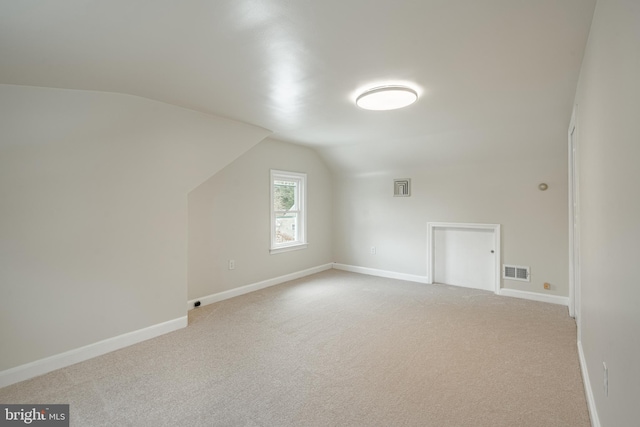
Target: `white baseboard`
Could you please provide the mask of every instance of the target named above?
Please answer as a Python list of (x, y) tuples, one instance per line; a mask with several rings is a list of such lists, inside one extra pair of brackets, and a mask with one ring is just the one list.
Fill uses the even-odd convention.
[[(184, 316), (172, 320), (104, 340), (59, 354), (22, 365), (0, 372), (0, 388), (93, 358), (188, 326), (188, 317)], [(188, 301), (188, 308), (193, 310), (195, 301), (200, 301), (202, 305), (206, 305), (293, 280), (333, 268), (341, 270), (387, 278), (423, 283), (427, 283), (427, 277), (370, 268), (354, 266), (336, 263), (330, 263), (222, 292)], [(502, 288), (499, 295), (501, 295), (557, 304), (568, 306), (568, 298)], [(588, 376), (581, 345), (579, 342), (580, 361), (583, 371), (583, 376), (589, 399), (589, 405), (593, 426), (599, 427)]]
[(314, 274), (333, 268), (331, 263), (296, 272), (270, 279), (236, 288), (221, 292), (190, 300), (187, 303), (188, 310), (195, 309), (194, 304), (196, 301), (200, 301), (202, 307), (203, 306), (228, 299), (262, 289)]
[[(414, 275), (389, 271), (357, 266), (334, 263), (333, 268), (346, 271), (376, 276), (380, 277), (396, 279), (421, 283), (428, 283), (428, 278), (425, 276)], [(504, 288), (500, 288), (499, 295), (512, 297), (567, 306), (569, 305), (569, 301), (568, 297), (555, 296)]]
[(415, 282), (422, 283), (427, 283), (427, 277), (423, 276), (401, 273), (364, 267), (355, 266), (336, 263), (334, 263), (332, 268), (340, 270), (381, 277)]
[[(172, 320), (114, 337), (62, 353), (12, 368), (0, 372), (0, 388), (22, 381), (102, 355), (185, 327), (188, 325), (188, 317), (184, 316)], [(204, 305), (223, 300), (313, 274), (333, 268), (331, 263), (282, 276), (201, 298), (197, 299)], [(193, 309), (193, 303), (197, 300), (191, 300), (188, 307)]]
[(501, 288), (499, 294), (499, 295), (524, 299), (561, 305), (568, 306), (569, 304), (569, 298), (560, 296), (541, 294), (540, 293), (517, 290), (505, 288)]
[(0, 388), (22, 381), (62, 368), (147, 340), (186, 327), (188, 323), (188, 317), (185, 316), (127, 333), (62, 353), (12, 368), (0, 372)]
[(578, 341), (577, 345), (578, 347), (579, 358), (582, 375), (587, 401), (591, 423), (592, 427), (599, 427), (601, 426), (597, 412), (594, 399), (593, 390), (591, 386), (585, 357), (581, 341)]

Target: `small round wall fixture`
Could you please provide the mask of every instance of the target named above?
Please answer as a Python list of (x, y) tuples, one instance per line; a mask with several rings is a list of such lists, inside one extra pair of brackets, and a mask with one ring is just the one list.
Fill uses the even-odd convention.
[(384, 86), (376, 87), (368, 90), (359, 95), (356, 100), (356, 104), (361, 108), (369, 110), (376, 110), (378, 111), (399, 109), (413, 104), (418, 98), (417, 92), (407, 86), (395, 85)]
[(540, 183), (538, 187), (540, 191), (546, 191), (548, 189), (548, 185), (545, 183)]

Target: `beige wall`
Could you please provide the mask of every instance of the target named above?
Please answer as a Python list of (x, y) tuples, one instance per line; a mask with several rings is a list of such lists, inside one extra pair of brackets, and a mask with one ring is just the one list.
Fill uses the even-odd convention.
[(210, 176), (264, 138), (269, 132), (259, 128), (132, 96), (94, 92), (0, 85), (0, 338), (1, 346), (0, 371), (186, 315), (187, 281), (187, 193)]
[[(321, 158), (312, 149), (271, 139), (266, 139), (201, 185), (189, 194), (189, 300), (194, 299), (332, 262), (331, 234), (332, 226), (331, 175)], [(270, 243), (270, 212), (269, 208), (270, 188), (270, 169), (307, 173), (308, 248), (300, 250), (271, 255), (269, 251)], [(232, 258), (235, 262), (235, 270), (228, 270), (228, 262)]]
[[(640, 79), (640, 2), (633, 0), (598, 0), (581, 74), (576, 100), (580, 182), (581, 279), (581, 326), (582, 344), (598, 415), (602, 426), (637, 426), (640, 391), (640, 289), (636, 266), (640, 258), (640, 201), (638, 186), (640, 182)], [(609, 366), (609, 396), (605, 397), (603, 385), (603, 361)]]
[[(427, 222), (501, 223), (502, 263), (531, 266), (531, 283), (517, 281), (503, 280), (503, 287), (558, 296), (568, 296), (567, 174), (566, 136), (560, 133), (557, 149), (552, 157), (539, 159), (527, 158), (510, 163), (483, 163), (454, 166), (430, 167), (419, 170), (406, 170), (398, 172), (339, 176), (335, 180), (336, 231), (334, 244), (335, 262), (421, 276), (427, 275)], [(411, 178), (411, 197), (393, 197), (393, 178)], [(543, 192), (537, 189), (540, 182), (548, 183), (549, 189)], [(543, 282), (551, 283), (552, 291), (543, 291)], [(369, 252), (372, 246), (378, 248), (375, 256)]]

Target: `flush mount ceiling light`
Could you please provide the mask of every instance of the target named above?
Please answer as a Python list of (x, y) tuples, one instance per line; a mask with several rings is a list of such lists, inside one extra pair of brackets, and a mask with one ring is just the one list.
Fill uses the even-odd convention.
[(382, 86), (373, 88), (366, 91), (359, 95), (356, 100), (356, 104), (361, 108), (369, 110), (392, 110), (402, 108), (412, 104), (418, 99), (417, 92), (409, 87), (397, 85), (392, 85), (388, 86)]

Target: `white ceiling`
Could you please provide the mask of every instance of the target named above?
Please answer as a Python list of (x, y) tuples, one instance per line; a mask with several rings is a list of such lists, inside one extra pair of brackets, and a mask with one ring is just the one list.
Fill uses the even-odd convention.
[[(316, 147), (335, 168), (361, 172), (423, 166), (450, 161), (481, 161), (498, 156), (545, 156), (564, 151), (564, 139), (595, 0), (198, 0), (166, 1), (117, 0), (101, 1), (73, 0), (14, 0), (0, 3), (0, 83), (107, 91), (137, 95), (254, 124), (272, 130), (275, 138)], [(356, 107), (353, 101), (359, 89), (392, 82), (413, 82), (421, 95), (417, 103), (405, 109), (387, 112), (365, 111)]]

